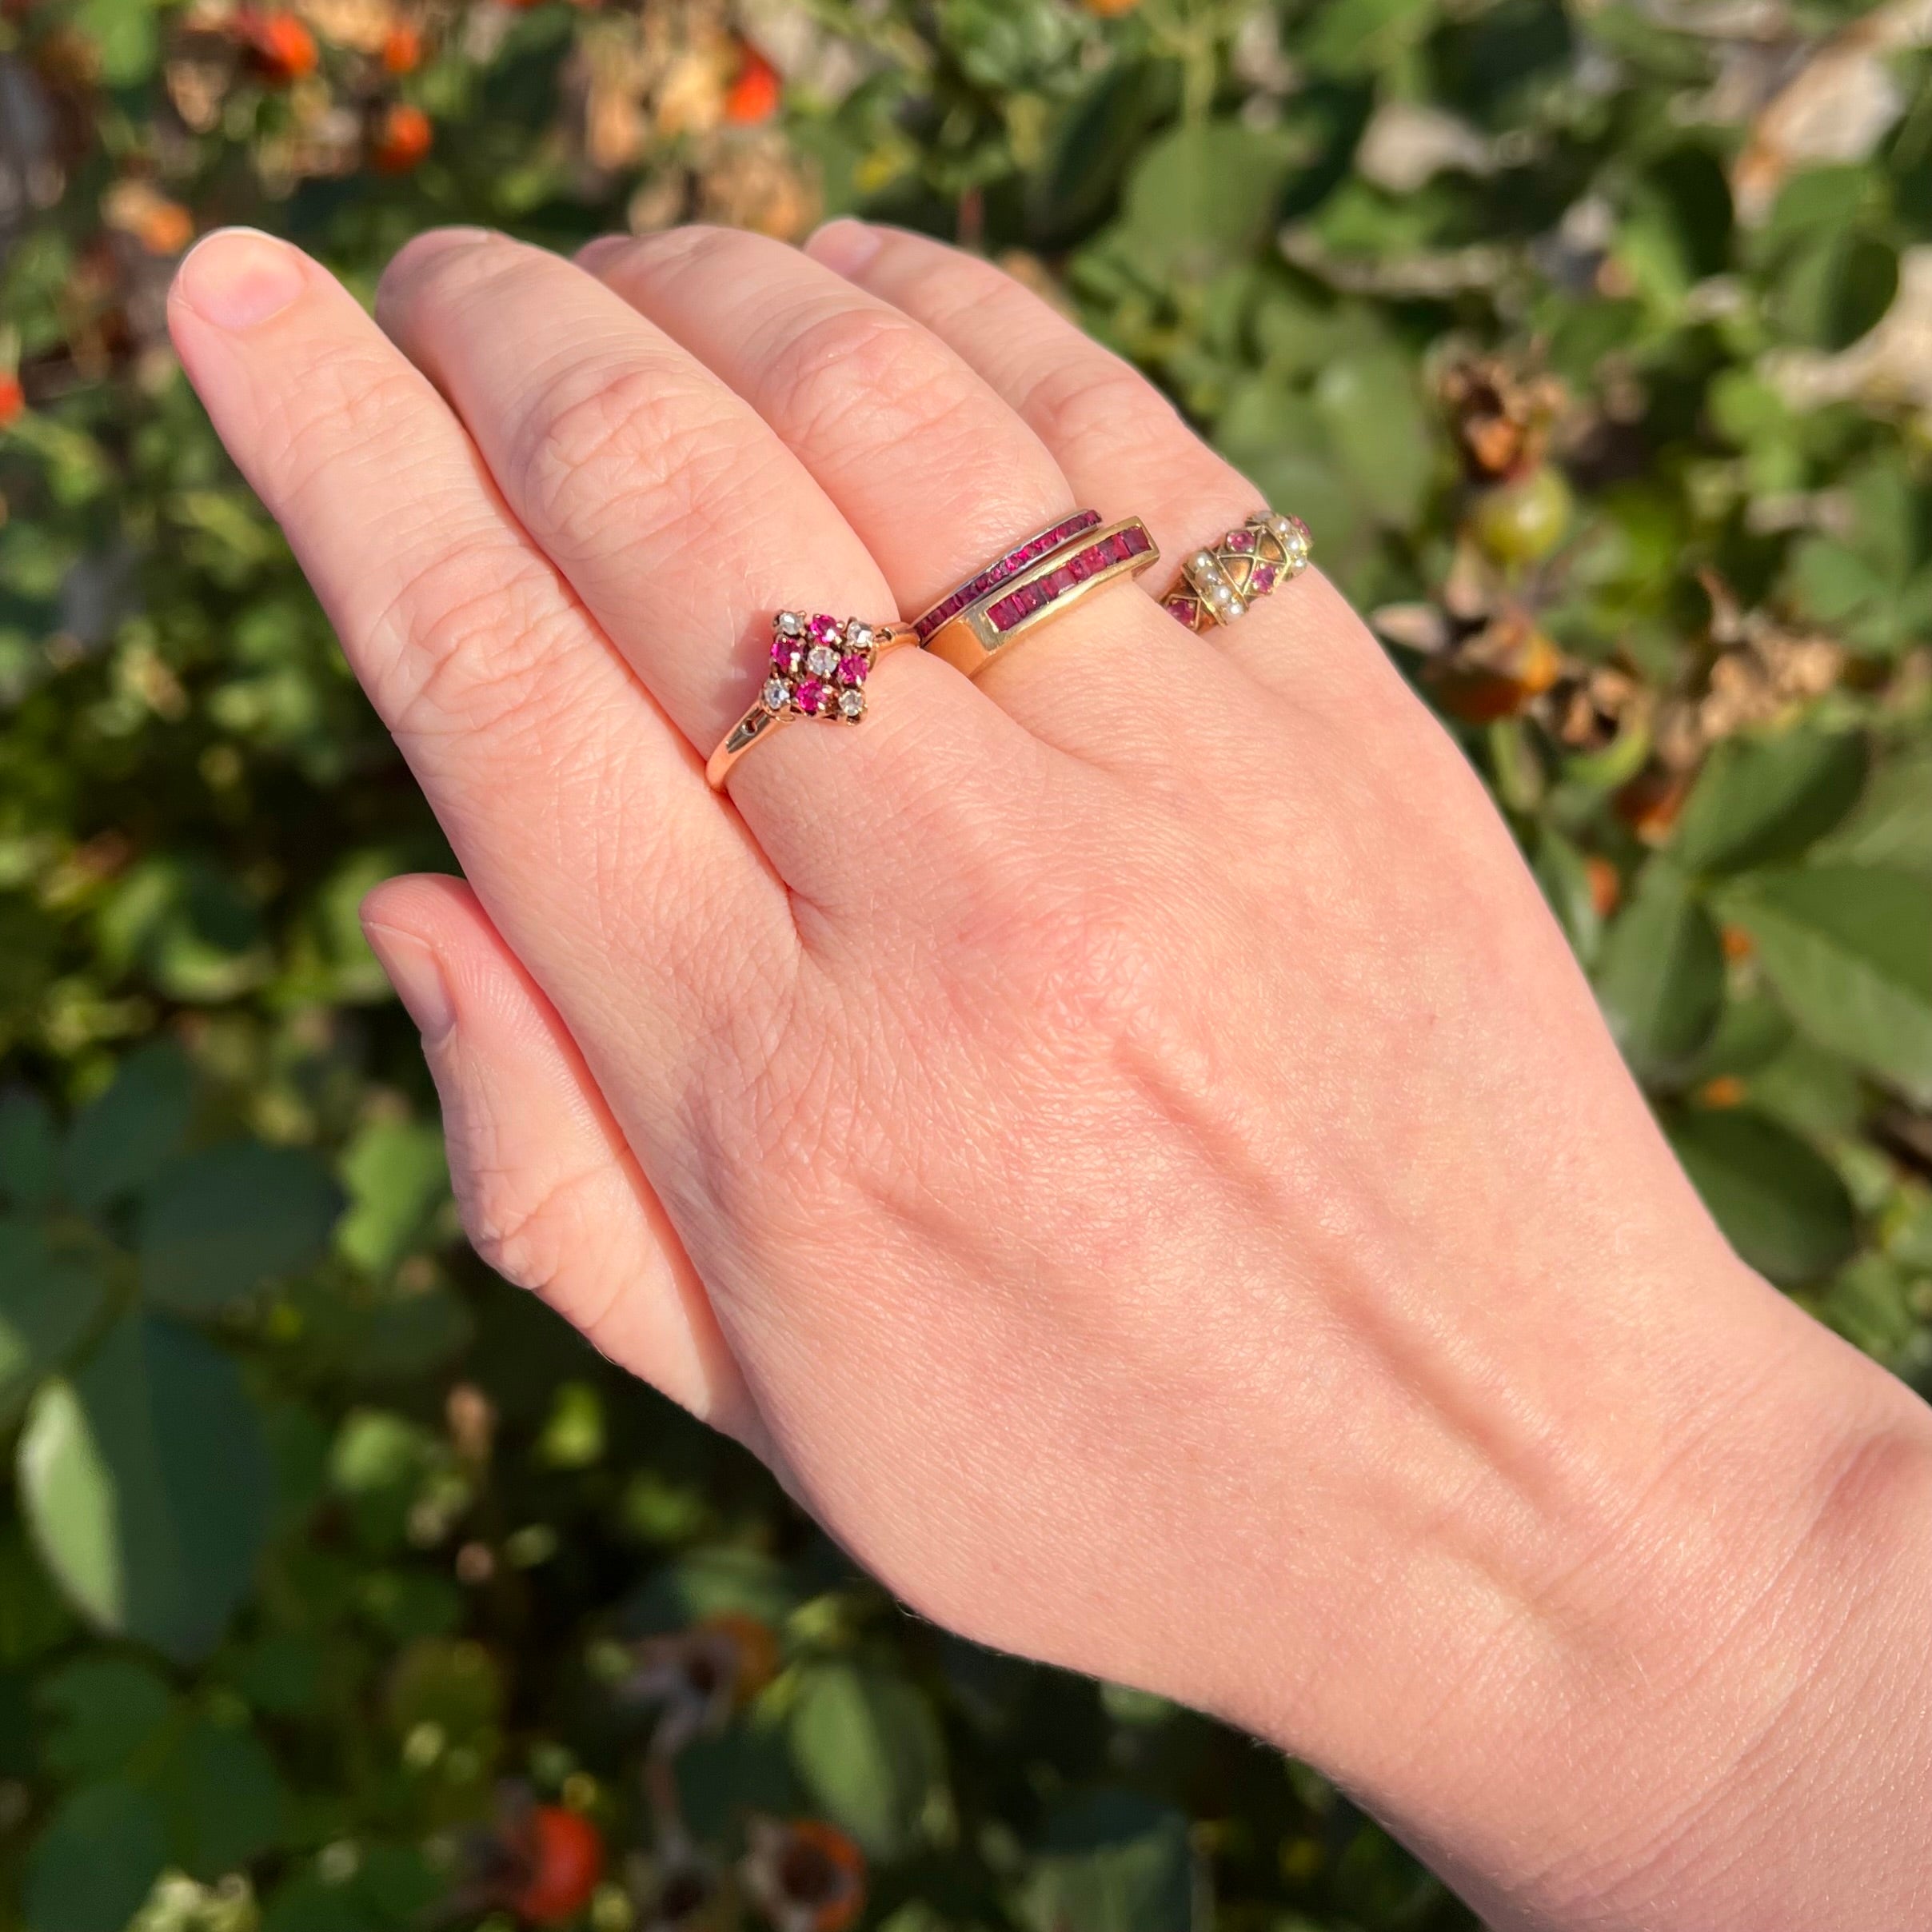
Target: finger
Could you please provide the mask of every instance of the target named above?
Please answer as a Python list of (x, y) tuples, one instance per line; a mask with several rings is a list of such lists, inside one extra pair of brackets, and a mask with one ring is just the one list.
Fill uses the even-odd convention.
[(182, 359), (219, 432), (260, 497), (284, 526), (362, 682), (401, 746), (497, 928), (559, 1004), (579, 1020), (605, 1012), (613, 954), (623, 958), (626, 1006), (601, 1033), (628, 1056), (633, 1090), (658, 1103), (645, 1124), (672, 1140), (673, 1099), (697, 1041), (713, 1041), (727, 1020), (758, 1026), (757, 992), (782, 1001), (797, 960), (797, 937), (784, 894), (741, 830), (709, 794), (687, 748), (502, 505), (466, 437), (435, 393), (333, 278), (292, 249), (265, 237), (231, 234), (205, 242), (184, 264), (170, 300), (170, 322)]
[[(952, 349), (898, 309), (777, 242), (742, 232), (696, 228), (593, 244), (581, 259), (744, 398), (793, 450), (879, 564), (902, 610), (912, 616), (1025, 536), (1061, 520), (1078, 506), (1077, 495), (1041, 441)], [(1078, 604), (985, 667), (981, 682), (1004, 707), (1051, 744), (1115, 760), (1138, 738), (1164, 738), (1121, 715), (1129, 657), (1148, 645), (1148, 613), (1124, 581)], [(1166, 628), (1157, 641), (1169, 657), (1192, 653)]]
[(461, 880), (425, 875), (390, 880), (368, 896), (362, 908), (363, 929), (418, 1029), (440, 1098), (452, 1180), (466, 1233), (478, 1254), (497, 1274), (539, 1295), (610, 1358), (701, 1417), (744, 1439), (757, 1434), (752, 1402), (697, 1275), (566, 1027)]
[[(741, 713), (767, 675), (772, 610), (804, 608), (890, 621), (891, 593), (864, 546), (785, 445), (742, 400), (593, 277), (552, 255), (497, 238), (456, 231), (419, 238), (392, 263), (377, 301), (383, 325), (449, 398), (473, 434), (511, 508), (701, 754), (708, 754)], [(870, 889), (882, 855), (942, 796), (991, 788), (1030, 747), (996, 712), (913, 651), (886, 657), (868, 689), (868, 717), (857, 731), (797, 725), (774, 735), (735, 768), (732, 792), (780, 875), (816, 902)]]
[[(1178, 577), (1180, 561), (1263, 508), (1260, 493), (1190, 429), (1167, 398), (1129, 364), (1099, 345), (1048, 303), (986, 261), (911, 233), (843, 220), (828, 224), (808, 244), (807, 253), (868, 293), (891, 303), (948, 345), (1029, 426), (1066, 476), (1074, 494), (1110, 519), (1132, 513), (1148, 521), (1164, 561), (1143, 583), (1157, 597)], [(1347, 703), (1385, 695), (1395, 674), (1354, 611), (1318, 572), (1311, 570), (1252, 605), (1247, 617), (1207, 633), (1208, 639), (1263, 682), (1308, 703), (1331, 687)]]

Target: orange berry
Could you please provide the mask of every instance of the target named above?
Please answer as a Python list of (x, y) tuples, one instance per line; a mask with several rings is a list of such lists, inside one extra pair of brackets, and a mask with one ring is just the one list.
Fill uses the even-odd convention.
[(724, 97), (724, 115), (727, 122), (747, 126), (767, 121), (777, 112), (781, 99), (781, 81), (776, 70), (764, 56), (748, 43), (740, 42), (739, 69)]
[(1697, 1092), (1697, 1099), (1706, 1108), (1722, 1109), (1733, 1108), (1742, 1104), (1746, 1096), (1744, 1082), (1735, 1075), (1717, 1076), (1706, 1082)]
[(1591, 855), (1586, 860), (1586, 871), (1590, 900), (1599, 918), (1607, 918), (1615, 910), (1622, 895), (1622, 879), (1616, 865), (1600, 855)]
[(237, 17), (237, 29), (249, 51), (257, 70), (272, 82), (283, 86), (313, 74), (320, 61), (316, 41), (306, 26), (290, 13), (245, 13)]
[(1689, 776), (1653, 768), (1639, 774), (1616, 794), (1613, 806), (1624, 822), (1647, 844), (1660, 844), (1667, 839), (1682, 809), (1690, 788)]
[(380, 57), (382, 67), (389, 74), (399, 76), (412, 72), (420, 65), (422, 52), (421, 35), (413, 26), (399, 21), (389, 27), (382, 44)]
[(581, 1814), (560, 1806), (543, 1805), (531, 1812), (519, 1850), (529, 1858), (527, 1876), (509, 1902), (514, 1911), (529, 1923), (541, 1926), (561, 1924), (577, 1916), (589, 1903), (604, 1869), (604, 1844), (597, 1826)]
[(192, 240), (195, 231), (193, 220), (186, 207), (159, 197), (142, 214), (135, 230), (139, 241), (150, 253), (168, 257), (181, 253)]
[(371, 161), (379, 171), (389, 174), (404, 174), (416, 167), (428, 154), (433, 143), (433, 129), (429, 118), (421, 109), (409, 103), (393, 103), (386, 110), (371, 146)]
[(0, 376), (0, 429), (3, 429), (15, 421), (24, 413), (26, 404), (24, 389), (16, 376)]
[(1123, 17), (1135, 10), (1140, 0), (1083, 0), (1085, 10), (1093, 14), (1104, 18)]
[(1739, 926), (1728, 924), (1720, 927), (1720, 938), (1725, 957), (1734, 963), (1740, 963), (1750, 958), (1756, 950), (1755, 943), (1750, 933)]

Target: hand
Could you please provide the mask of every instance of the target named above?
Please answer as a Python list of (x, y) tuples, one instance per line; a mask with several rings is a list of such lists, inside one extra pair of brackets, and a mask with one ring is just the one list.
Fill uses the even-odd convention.
[(774, 609), (909, 616), (1015, 539), (1080, 505), (1145, 517), (1171, 565), (1259, 505), (1140, 378), (995, 270), (926, 242), (838, 224), (806, 255), (753, 237), (697, 230), (596, 245), (577, 265), (476, 231), (425, 236), (392, 265), (372, 322), (318, 267), (265, 238), (218, 237), (190, 258), (172, 305), (178, 345), (225, 439), (277, 517), (448, 832), (468, 880), (397, 880), (368, 904), (369, 932), (425, 1036), (467, 1227), (486, 1259), (549, 1299), (614, 1358), (764, 1454), (834, 1535), (917, 1610), (980, 1640), (1166, 1692), (1263, 1731), (1339, 1776), (1504, 1923), (1705, 1927), (1778, 1925), (1828, 1842), (1835, 1926), (1898, 1926), (1914, 1878), (1891, 1787), (1925, 1786), (1927, 1723), (1864, 1735), (1855, 1776), (1794, 1806), (1794, 1755), (1818, 1754), (1921, 1590), (1931, 1424), (1898, 1386), (1827, 1338), (1732, 1259), (1663, 1144), (1511, 841), (1461, 758), (1336, 594), (1311, 571), (1229, 628), (1195, 637), (1132, 583), (1107, 588), (968, 680), (917, 651), (884, 661), (859, 729), (791, 728), (748, 753), (719, 799), (702, 762), (757, 688)]

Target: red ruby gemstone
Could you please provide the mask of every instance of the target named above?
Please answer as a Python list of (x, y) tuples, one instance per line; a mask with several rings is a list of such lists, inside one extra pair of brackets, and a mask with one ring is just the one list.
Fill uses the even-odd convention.
[(848, 685), (856, 685), (864, 681), (869, 667), (864, 657), (857, 653), (848, 653), (841, 659), (839, 667), (839, 676), (841, 681)]
[(1276, 580), (1276, 573), (1272, 566), (1262, 562), (1255, 565), (1251, 575), (1248, 588), (1250, 591), (1256, 594), (1265, 594), (1271, 590)]
[(1177, 596), (1167, 601), (1164, 607), (1179, 621), (1192, 628), (1197, 620), (1200, 609), (1197, 601), (1189, 597)]
[(1228, 533), (1225, 540), (1227, 548), (1239, 554), (1251, 552), (1255, 546), (1255, 537), (1252, 532), (1244, 528)]
[(788, 669), (791, 665), (794, 641), (783, 637), (774, 638), (770, 652), (771, 662), (774, 666), (782, 669)]
[(815, 714), (820, 710), (824, 695), (824, 687), (821, 681), (815, 678), (807, 678), (797, 686), (795, 695), (799, 709), (808, 714)]
[(1003, 598), (989, 608), (988, 616), (995, 629), (1003, 633), (1013, 628), (1024, 613), (1019, 596), (1016, 593)]
[(811, 617), (808, 628), (811, 637), (816, 643), (826, 643), (832, 641), (838, 629), (837, 620), (829, 615), (820, 614)]
[(1123, 533), (1125, 551), (1129, 557), (1145, 553), (1150, 548), (1151, 540), (1144, 528), (1135, 527)]
[(1072, 558), (1066, 567), (1076, 581), (1083, 581), (1092, 573), (1089, 553), (1082, 553)]
[(1052, 571), (1044, 581), (1044, 586), (1049, 597), (1057, 597), (1072, 588), (1076, 581), (1072, 569), (1064, 565)]

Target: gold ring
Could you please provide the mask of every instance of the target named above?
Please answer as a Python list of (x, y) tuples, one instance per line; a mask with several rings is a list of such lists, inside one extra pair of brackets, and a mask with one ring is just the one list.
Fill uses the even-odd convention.
[(722, 790), (731, 768), (752, 746), (801, 717), (827, 723), (857, 724), (867, 711), (866, 683), (880, 658), (891, 650), (916, 642), (912, 627), (781, 610), (772, 617), (772, 637), (767, 677), (757, 698), (707, 760), (706, 777), (713, 790)]
[(1057, 552), (1076, 537), (1099, 525), (1101, 521), (1100, 512), (1084, 509), (1020, 541), (992, 563), (968, 578), (913, 620), (913, 627), (922, 644), (944, 624), (969, 605), (980, 600), (1030, 563)]
[(1140, 518), (1132, 517), (1086, 532), (1024, 566), (941, 622), (923, 641), (924, 649), (974, 677), (1016, 637), (1070, 608), (1074, 603), (1113, 580), (1143, 571), (1158, 560), (1159, 551)]
[(1264, 512), (1224, 534), (1215, 545), (1194, 552), (1183, 563), (1180, 576), (1160, 601), (1170, 613), (1196, 633), (1238, 620), (1256, 599), (1270, 593), (1279, 582), (1302, 573), (1309, 562), (1312, 542), (1306, 526), (1299, 518)]

